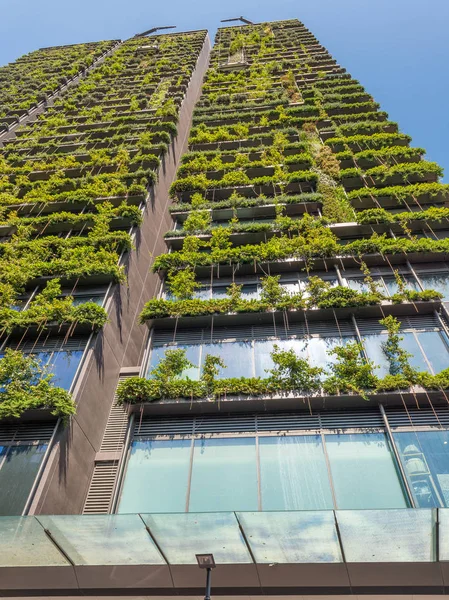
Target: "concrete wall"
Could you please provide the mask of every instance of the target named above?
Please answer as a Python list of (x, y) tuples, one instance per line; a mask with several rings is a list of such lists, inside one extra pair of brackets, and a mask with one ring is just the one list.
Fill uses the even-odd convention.
[(143, 223), (135, 237), (135, 249), (124, 256), (127, 273), (127, 284), (113, 286), (107, 304), (110, 321), (99, 335), (95, 336), (90, 347), (74, 392), (77, 403), (77, 413), (68, 426), (60, 429), (30, 509), (30, 514), (76, 514), (82, 511), (94, 467), (95, 454), (99, 451), (121, 368), (140, 365), (148, 337), (148, 329), (136, 322), (144, 303), (157, 292), (160, 280), (158, 275), (150, 272), (154, 257), (167, 250), (163, 235), (171, 227), (172, 221), (168, 211), (169, 199), (168, 190), (175, 176), (181, 155), (185, 152), (191, 123), (193, 107), (200, 93), (203, 77), (208, 64), (211, 43), (207, 35), (180, 111), (178, 133), (160, 167), (158, 183), (152, 189), (145, 209)]

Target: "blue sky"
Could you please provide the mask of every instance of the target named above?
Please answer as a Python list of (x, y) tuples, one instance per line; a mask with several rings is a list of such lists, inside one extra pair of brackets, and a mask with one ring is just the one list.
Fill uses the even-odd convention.
[(77, 0), (70, 2), (66, 0), (0, 0), (2, 19), (0, 23), (0, 65), (39, 47), (102, 39), (125, 38), (155, 25), (177, 25), (178, 30), (206, 28), (213, 35), (221, 19), (242, 15), (256, 22), (297, 17), (309, 28), (347, 70), (357, 78), (400, 126), (401, 130), (413, 136), (413, 144), (427, 149), (427, 158), (439, 162), (446, 170), (446, 180), (449, 180), (449, 145), (447, 141), (449, 130), (448, 100), (449, 96), (449, 46), (447, 42), (449, 25), (449, 0), (227, 0), (221, 3), (214, 0)]

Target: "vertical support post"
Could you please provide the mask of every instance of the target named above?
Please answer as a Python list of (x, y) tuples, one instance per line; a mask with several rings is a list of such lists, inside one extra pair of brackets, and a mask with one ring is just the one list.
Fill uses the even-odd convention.
[(211, 568), (207, 568), (206, 581), (206, 594), (204, 600), (211, 600)]

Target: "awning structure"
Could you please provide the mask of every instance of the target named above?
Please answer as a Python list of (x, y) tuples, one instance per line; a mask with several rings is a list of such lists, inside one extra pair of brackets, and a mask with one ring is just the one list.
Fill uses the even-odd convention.
[(198, 568), (195, 553), (213, 553), (217, 565), (212, 578), (213, 595), (436, 594), (449, 594), (449, 509), (394, 509), (390, 510), (368, 510), (154, 514), (0, 517), (0, 596), (146, 595), (152, 596), (203, 595), (205, 573)]

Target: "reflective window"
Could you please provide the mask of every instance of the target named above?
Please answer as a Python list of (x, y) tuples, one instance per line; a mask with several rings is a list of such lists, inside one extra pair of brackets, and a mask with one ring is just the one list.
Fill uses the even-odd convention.
[(194, 380), (199, 380), (200, 351), (201, 345), (189, 345), (177, 344), (172, 346), (154, 346), (151, 351), (150, 361), (147, 373), (147, 377), (149, 378), (151, 372), (165, 356), (166, 351), (170, 349), (182, 349), (186, 351), (186, 357), (194, 366), (187, 369), (182, 373), (182, 378)]
[(258, 340), (254, 342), (255, 365), (255, 376), (263, 378), (270, 376), (267, 370), (274, 368), (274, 363), (271, 357), (271, 354), (274, 350), (274, 346), (277, 346), (279, 349), (284, 351), (293, 349), (299, 357), (307, 359), (308, 355), (306, 350), (307, 342), (304, 338), (285, 340)]
[[(52, 381), (54, 384), (63, 388), (69, 390), (81, 359), (83, 355), (83, 350), (66, 351), (60, 350), (62, 351), (54, 352), (46, 363), (50, 372), (54, 374), (54, 378)], [(43, 356), (47, 356), (47, 354), (42, 352)], [(41, 353), (36, 354), (40, 357)]]
[(185, 511), (192, 440), (163, 440), (141, 439), (132, 443), (119, 509), (119, 513), (156, 512), (181, 512)]
[[(399, 288), (394, 276), (371, 276), (377, 285), (378, 290), (382, 293), (390, 296), (399, 292)], [(363, 277), (356, 277), (352, 278), (348, 277), (346, 281), (349, 287), (359, 292), (369, 292), (370, 290), (369, 286), (365, 281)], [(418, 284), (412, 275), (402, 274), (400, 276), (407, 289), (419, 291), (420, 289)]]
[(256, 446), (254, 437), (224, 438), (201, 439), (195, 440), (191, 485), (189, 509), (192, 512), (223, 511), (239, 510), (244, 511), (258, 510), (258, 491), (256, 457)]
[(404, 470), (417, 507), (423, 508), (434, 507), (449, 507), (449, 431), (428, 431), (398, 432), (393, 434)]
[(24, 508), (48, 445), (46, 444), (35, 445), (0, 446), (0, 516), (17, 515), (22, 514)]
[(207, 354), (218, 356), (222, 358), (226, 368), (221, 367), (219, 377), (228, 378), (251, 377), (253, 372), (253, 368), (252, 359), (253, 355), (251, 342), (235, 342), (231, 343), (220, 343), (204, 344), (202, 347), (202, 365)]
[(182, 439), (139, 438), (132, 443), (119, 506), (119, 513), (152, 512), (191, 512), (248, 511), (321, 510), (335, 508), (374, 509), (407, 507), (407, 502), (398, 470), (385, 434), (369, 432), (350, 434), (327, 433), (323, 436), (313, 432), (296, 433), (278, 432), (210, 434), (206, 437), (186, 436)]
[[(418, 332), (399, 332), (403, 339), (400, 343), (402, 348), (411, 354), (409, 361), (411, 365), (419, 370), (424, 371), (437, 373), (449, 366), (449, 348), (443, 332), (435, 331), (426, 331)], [(368, 334), (363, 337), (363, 344), (368, 357), (378, 367), (374, 373), (381, 378), (390, 373), (390, 364), (382, 348), (382, 344), (386, 342), (388, 338), (387, 334)]]
[(407, 507), (406, 497), (395, 464), (393, 454), (384, 433), (364, 433), (362, 434), (347, 434), (325, 435), (326, 445), (335, 493), (338, 509), (399, 508)]
[(425, 289), (433, 289), (443, 294), (443, 300), (449, 301), (449, 273), (440, 273), (430, 274), (418, 273), (418, 276), (422, 284)]
[(308, 436), (260, 437), (259, 442), (261, 481), (262, 511), (278, 510), (306, 510), (333, 509), (333, 503), (323, 447), (320, 435), (306, 435)]

